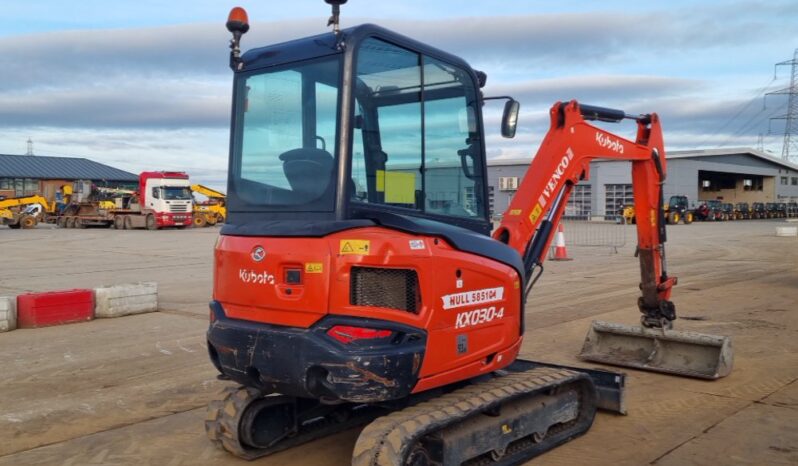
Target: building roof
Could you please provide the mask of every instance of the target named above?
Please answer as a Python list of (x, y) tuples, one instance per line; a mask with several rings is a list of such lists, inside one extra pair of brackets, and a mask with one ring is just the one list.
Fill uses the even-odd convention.
[[(677, 151), (667, 151), (667, 159), (682, 159), (732, 155), (749, 155), (780, 166), (793, 170), (798, 171), (798, 165), (792, 163), (785, 160), (751, 148), (724, 148), (720, 149), (685, 150)], [(529, 158), (499, 159), (488, 159), (487, 166), (506, 166), (529, 165), (533, 159)], [(607, 162), (628, 162), (628, 160), (604, 159), (596, 159), (596, 161)]]
[(798, 171), (798, 165), (789, 162), (784, 159), (773, 156), (761, 151), (750, 148), (741, 147), (741, 148), (691, 150), (675, 151), (671, 151), (667, 152), (667, 158), (670, 159), (696, 158), (713, 156), (736, 155), (740, 154), (745, 155), (749, 155), (780, 166), (793, 170)]
[(69, 180), (96, 180), (138, 182), (138, 175), (83, 158), (45, 156), (31, 155), (12, 155), (0, 154), (0, 178), (23, 178)]

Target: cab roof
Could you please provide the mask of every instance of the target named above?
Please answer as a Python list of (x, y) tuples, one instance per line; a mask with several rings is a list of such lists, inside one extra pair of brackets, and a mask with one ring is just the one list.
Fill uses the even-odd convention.
[[(377, 37), (397, 45), (402, 46), (460, 67), (471, 70), (470, 65), (462, 58), (377, 25), (368, 23), (341, 30), (339, 38), (333, 32), (329, 32), (249, 50), (242, 55), (243, 71), (326, 56), (353, 50), (357, 48), (352, 46), (369, 37)], [(343, 47), (338, 47), (339, 42)]]

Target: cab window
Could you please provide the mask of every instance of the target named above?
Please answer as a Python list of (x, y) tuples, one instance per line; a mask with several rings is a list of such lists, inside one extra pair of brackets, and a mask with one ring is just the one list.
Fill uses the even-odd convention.
[(451, 65), (373, 38), (363, 42), (358, 54), (355, 121), (353, 138), (352, 189), (353, 201), (410, 209), (432, 214), (476, 218), (484, 217), (482, 158), (476, 115), (476, 90), (469, 74)]

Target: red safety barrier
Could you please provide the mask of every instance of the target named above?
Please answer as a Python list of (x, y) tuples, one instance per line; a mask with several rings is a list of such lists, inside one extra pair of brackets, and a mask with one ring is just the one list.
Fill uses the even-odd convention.
[(17, 323), (19, 328), (31, 328), (86, 321), (91, 320), (94, 316), (94, 298), (92, 289), (74, 289), (70, 290), (24, 294), (17, 296)]

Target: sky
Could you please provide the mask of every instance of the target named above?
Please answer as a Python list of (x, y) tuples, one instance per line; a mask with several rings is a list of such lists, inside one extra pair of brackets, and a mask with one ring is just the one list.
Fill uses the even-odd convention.
[[(773, 65), (791, 59), (798, 44), (798, 9), (793, 1), (579, 1), (559, 2), (499, 0), (351, 0), (342, 7), (342, 28), (370, 21), (458, 55), (489, 76), (485, 95), (511, 95), (521, 102), (518, 136), (511, 141), (500, 137), (497, 111), (488, 109), (486, 128), (489, 159), (532, 157), (548, 127), (547, 111), (554, 101), (576, 99), (586, 103), (623, 109), (629, 113), (659, 113), (668, 150), (757, 146), (761, 134), (764, 149), (780, 156), (785, 120), (768, 120), (786, 114), (787, 96), (766, 94), (790, 87), (790, 67)], [(85, 0), (80, 2), (0, 0), (0, 154), (25, 154), (29, 137), (35, 154), (85, 157), (136, 173), (143, 170), (186, 170), (195, 180), (221, 189), (225, 186), (232, 74), (228, 67), (228, 33), (224, 26), (230, 7), (243, 6), (249, 13), (251, 28), (241, 41), (243, 50), (327, 31), (328, 5), (321, 0), (259, 1), (186, 0), (156, 1)], [(609, 129), (632, 138), (631, 125)]]

